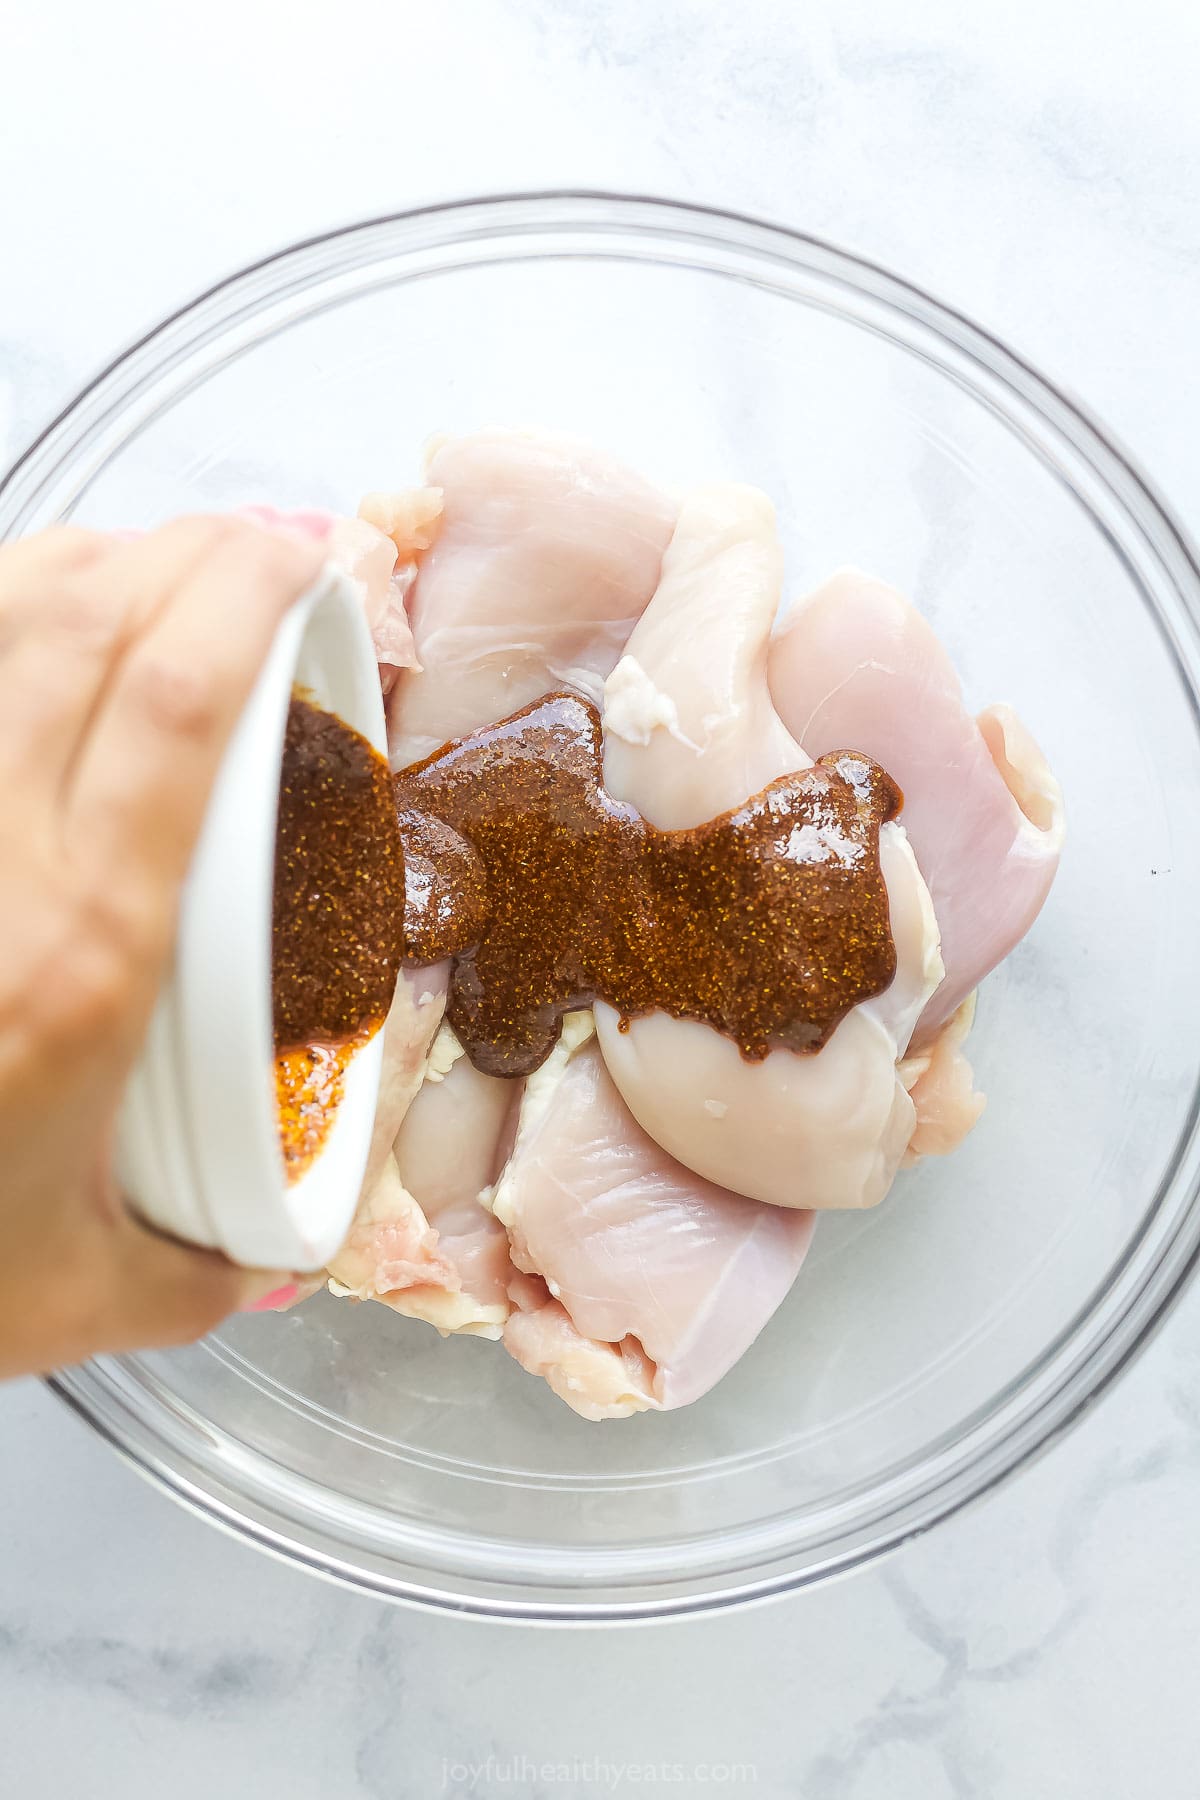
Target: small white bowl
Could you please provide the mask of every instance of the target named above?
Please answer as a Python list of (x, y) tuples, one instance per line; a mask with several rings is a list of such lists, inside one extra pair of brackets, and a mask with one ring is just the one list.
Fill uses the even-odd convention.
[(221, 1251), (239, 1264), (282, 1271), (319, 1269), (335, 1254), (351, 1223), (367, 1162), (382, 1061), (381, 1031), (354, 1056), (346, 1073), (344, 1095), (322, 1151), (302, 1177), (290, 1184), (285, 1179), (275, 1094), (272, 1019), (272, 918), (274, 850), (280, 771), (288, 705), (296, 683), (386, 754), (385, 718), (374, 653), (360, 598), (346, 577), (329, 568), (285, 620), (223, 760), (184, 890), (174, 957), (119, 1114), (114, 1167), (123, 1194), (151, 1224), (178, 1237)]

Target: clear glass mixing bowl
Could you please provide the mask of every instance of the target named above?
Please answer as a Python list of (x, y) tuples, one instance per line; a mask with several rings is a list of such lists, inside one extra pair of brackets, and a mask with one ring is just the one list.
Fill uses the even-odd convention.
[(56, 1389), (134, 1463), (200, 1512), (296, 1562), (390, 1597), (516, 1618), (599, 1619), (685, 1612), (795, 1587), (874, 1556), (977, 1496), (1058, 1434), (1129, 1358), (1180, 1288), (1197, 1253), (1197, 937), (1200, 896), (1200, 576), (1181, 532), (1128, 459), (1082, 410), (978, 328), (890, 274), (812, 239), (742, 218), (653, 201), (565, 193), (469, 202), (372, 222), (289, 250), (223, 283), (158, 328), (81, 395), (0, 485), (0, 533), (12, 536), (63, 518), (126, 526), (245, 501), (352, 508), (360, 491), (410, 479), (425, 434), (489, 423), (538, 423), (595, 438), (670, 483), (726, 475), (762, 485), (778, 502), (793, 593), (851, 559), (916, 596), (948, 643), (976, 702), (1011, 699), (1043, 742), (1067, 792), (1070, 838), (1059, 882), (1029, 941), (985, 986), (972, 1051), (990, 1108), (960, 1153), (901, 1177), (890, 1199), (868, 1216), (827, 1216), (791, 1297), (741, 1364), (707, 1399), (679, 1413), (586, 1425), (488, 1342), (438, 1339), (427, 1327), (321, 1296), (287, 1316), (238, 1317), (200, 1347), (98, 1362), (56, 1377)]

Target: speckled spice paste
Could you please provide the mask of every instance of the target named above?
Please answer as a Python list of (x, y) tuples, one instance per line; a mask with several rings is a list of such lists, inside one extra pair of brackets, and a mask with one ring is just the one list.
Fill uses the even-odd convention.
[(595, 707), (579, 696), (560, 692), (443, 749), (395, 777), (396, 802), (407, 847), (425, 855), (423, 885), (410, 887), (406, 959), (418, 964), (454, 957), (447, 1017), (475, 1066), (489, 1073), (521, 1077), (541, 1064), (557, 1040), (562, 1014), (602, 998), (629, 1018), (655, 1010), (702, 1021), (736, 1041), (746, 1059), (761, 1060), (775, 1044), (803, 1053), (819, 1050), (851, 1007), (885, 990), (896, 972), (887, 893), (879, 862), (879, 829), (901, 809), (901, 792), (877, 763), (853, 751), (829, 754), (808, 770), (781, 778), (738, 808), (694, 830), (660, 831), (603, 789), (601, 722)]
[(273, 1011), (276, 1089), (285, 1166), (290, 1181), (301, 1175), (319, 1153), (343, 1091), (345, 1072), (353, 1054), (378, 1029), (389, 1007), (403, 956), (404, 858), (387, 765), (364, 737), (333, 715), (297, 694), (289, 707), (281, 772), (276, 839), (273, 910)]

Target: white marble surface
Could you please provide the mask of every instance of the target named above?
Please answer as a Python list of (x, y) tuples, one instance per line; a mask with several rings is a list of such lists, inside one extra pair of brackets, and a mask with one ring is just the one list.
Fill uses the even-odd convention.
[[(113, 349), (215, 275), (277, 244), (358, 215), (471, 189), (570, 184), (656, 189), (768, 213), (835, 237), (918, 278), (1010, 338), (1106, 416), (1199, 529), (1195, 322), (1200, 316), (1200, 13), (1192, 0), (1008, 0), (1004, 6), (948, 0), (445, 0), (419, 7), (400, 0), (214, 0), (188, 12), (133, 0), (46, 0), (5, 14), (0, 115), (0, 435), (13, 449)], [(760, 1611), (650, 1630), (551, 1635), (414, 1615), (320, 1585), (222, 1538), (143, 1486), (34, 1384), (0, 1392), (0, 1791), (27, 1800), (290, 1795), (292, 1800), (425, 1800), (441, 1792), (599, 1795), (728, 1790), (819, 1800), (1130, 1800), (1191, 1800), (1197, 1791), (1196, 1646), (1200, 1636), (1200, 1295), (1192, 1293), (1128, 1377), (1068, 1439), (996, 1497), (863, 1575)], [(520, 1758), (583, 1767), (566, 1781), (504, 1781)], [(745, 1764), (738, 1782), (705, 1781), (703, 1764)]]

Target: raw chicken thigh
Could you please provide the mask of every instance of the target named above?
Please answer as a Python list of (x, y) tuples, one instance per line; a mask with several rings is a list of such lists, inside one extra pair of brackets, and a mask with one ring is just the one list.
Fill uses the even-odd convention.
[(513, 1133), (520, 1097), (518, 1085), (480, 1073), (472, 1066), (446, 1026), (444, 1042), (454, 1059), (440, 1079), (428, 1079), (414, 1100), (396, 1138), (394, 1152), (397, 1164), (460, 1278), (463, 1292), (480, 1310), (481, 1321), (500, 1325), (508, 1313), (507, 1286), (512, 1274), (507, 1236), (502, 1226), (481, 1202), (500, 1174)]
[(370, 1157), (364, 1189), (368, 1188), (382, 1168), (411, 1103), (426, 1076), (428, 1052), (440, 1025), (446, 1002), (449, 965), (443, 962), (428, 969), (401, 972), (393, 1002), (383, 1026), (384, 1040), (381, 1074)]
[(983, 1109), (964, 1052), (978, 981), (1017, 943), (1046, 899), (1062, 842), (1062, 796), (1036, 745), (1006, 707), (971, 717), (949, 659), (917, 611), (881, 583), (845, 570), (794, 609), (772, 637), (784, 575), (772, 504), (754, 488), (714, 483), (672, 500), (604, 453), (566, 438), (493, 430), (434, 444), (424, 487), (366, 497), (357, 520), (289, 514), (290, 528), (328, 536), (332, 555), (360, 583), (380, 662), (393, 767), (401, 768), (565, 686), (604, 704), (604, 787), (663, 831), (702, 826), (830, 751), (872, 756), (905, 792), (900, 818), (878, 830), (897, 973), (885, 991), (852, 1007), (816, 1052), (774, 1047), (758, 1062), (707, 1023), (650, 1011), (623, 1021), (609, 1004), (567, 1015), (558, 1045), (527, 1080), (503, 1080), (476, 1070), (443, 1020), (450, 963), (403, 972), (385, 1027), (384, 1068), (370, 1168), (353, 1229), (327, 1274), (333, 1292), (373, 1300), (439, 1328), (496, 1340), (587, 1420), (683, 1406), (709, 1391), (747, 1349), (791, 1287), (811, 1241), (814, 1208), (874, 1206), (902, 1167), (954, 1147)]
[(922, 616), (893, 589), (855, 570), (842, 571), (793, 609), (774, 639), (770, 661), (771, 692), (780, 714), (813, 757), (850, 745), (880, 761), (904, 791), (903, 823), (929, 888), (940, 932), (945, 977), (922, 1014), (917, 1037), (923, 1041), (947, 1021), (982, 980), (1025, 934), (1043, 905), (1055, 875), (1063, 838), (1062, 793), (1037, 746), (1008, 707), (994, 707), (973, 719), (949, 657)]
[(910, 1166), (929, 1154), (944, 1155), (956, 1147), (977, 1122), (985, 1107), (984, 1097), (974, 1090), (973, 1071), (962, 1050), (974, 1018), (976, 996), (972, 995), (936, 1031), (921, 1050), (912, 1050), (900, 1063), (900, 1075), (914, 1105), (915, 1123), (902, 1166)]
[(443, 742), (501, 718), (563, 683), (598, 691), (655, 586), (675, 516), (671, 501), (612, 458), (584, 443), (526, 433), (495, 431), (436, 443), (428, 460), (427, 479), (442, 494), (442, 525), (433, 546), (421, 557), (408, 609), (420, 671), (404, 680), (388, 713), (393, 767), (402, 767), (436, 750)]
[[(786, 1207), (865, 1207), (883, 1198), (915, 1128), (915, 1110), (896, 1068), (923, 1007), (942, 976), (934, 911), (902, 828), (885, 824), (879, 836), (898, 961), (896, 978), (884, 994), (853, 1009), (815, 1056), (778, 1048), (757, 1064), (744, 1059), (735, 1043), (703, 1024), (654, 1013), (622, 1023), (612, 1007), (596, 1004), (596, 1029), (609, 1072), (638, 1122), (654, 1141), (695, 1172), (738, 1193)], [(606, 690), (605, 782), (613, 796), (631, 802), (655, 825), (674, 828), (702, 823), (811, 760), (781, 724), (766, 685), (768, 647), (782, 582), (782, 559), (770, 500), (752, 488), (724, 485), (697, 489), (686, 497), (663, 566), (662, 580)]]
[(440, 1330), (498, 1338), (509, 1311), (507, 1288), (512, 1272), (505, 1230), (480, 1203), (480, 1196), (500, 1172), (505, 1125), (518, 1097), (512, 1086), (475, 1072), (446, 1028), (428, 1059), (423, 1081), (376, 1178), (367, 1188), (349, 1238), (329, 1270), (334, 1290), (361, 1299), (379, 1299), (399, 1312), (432, 1324)]
[[(524, 1277), (508, 1284), (515, 1306), (503, 1333), (508, 1349), (587, 1417), (616, 1416), (646, 1407), (675, 1407), (707, 1390), (745, 1350), (789, 1289), (812, 1233), (808, 1216), (770, 1211), (698, 1179), (642, 1134), (616, 1094), (593, 1047), (568, 1063), (566, 1045), (527, 1085), (517, 1146), (505, 1169), (488, 1226), (512, 1236), (513, 1260)], [(565, 446), (503, 435), (488, 443), (458, 445), (458, 466), (474, 472), (485, 448), (490, 469), (502, 455), (518, 467), (523, 508), (537, 522), (518, 572), (527, 589), (515, 593), (532, 628), (532, 653), (512, 645), (503, 677), (481, 662), (469, 700), (451, 678), (461, 652), (451, 635), (418, 642), (425, 673), (403, 678), (393, 701), (394, 762), (412, 745), (410, 706), (425, 706), (437, 681), (452, 686), (460, 731), (473, 728), (548, 690), (567, 668), (605, 676), (655, 588), (674, 508), (610, 462)], [(509, 555), (489, 564), (473, 531), (457, 553), (451, 533), (452, 446), (435, 457), (430, 476), (445, 484), (447, 522), (431, 559), (462, 601), (456, 614), (459, 642), (482, 629), (475, 607), (492, 617), (494, 595), (513, 593)], [(497, 1082), (474, 1071), (470, 1096), (459, 1062), (441, 1088), (445, 1100), (461, 1078), (465, 1103), (452, 1124), (459, 1142), (486, 1141), (503, 1109)], [(450, 1215), (429, 1210), (433, 1188), (412, 1164), (412, 1135), (436, 1097), (426, 1087), (414, 1103), (394, 1148), (405, 1187), (420, 1199), (424, 1216), (438, 1227), (443, 1252), (463, 1271), (463, 1256), (446, 1235)], [(589, 494), (596, 514), (582, 540), (582, 569), (557, 548), (563, 533), (577, 533), (581, 494)], [(455, 1189), (453, 1219), (462, 1240), (479, 1241), (469, 1184)], [(641, 1272), (623, 1312), (606, 1311), (597, 1298), (607, 1285), (615, 1305), (630, 1285), (630, 1271)], [(595, 600), (598, 586), (619, 598), (621, 611)], [(428, 565), (422, 565), (412, 598), (427, 594)], [(457, 1161), (453, 1137), (445, 1134), (440, 1153)], [(436, 1161), (439, 1143), (433, 1130), (425, 1139)], [(557, 645), (558, 664), (547, 661), (546, 642)]]
[(812, 1238), (812, 1215), (750, 1202), (701, 1180), (670, 1158), (638, 1128), (610, 1081), (588, 1026), (579, 1029), (577, 1014), (547, 1062), (528, 1080), (516, 1143), (494, 1195), (493, 1210), (509, 1231), (515, 1265), (543, 1280), (520, 1289), (520, 1304), (505, 1328), (504, 1341), (514, 1356), (585, 1417), (597, 1418), (684, 1405), (710, 1389), (741, 1356), (788, 1291)]
[[(398, 767), (452, 735), (493, 721), (558, 680), (551, 657), (602, 682), (619, 656), (626, 634), (653, 594), (674, 511), (669, 501), (609, 456), (569, 441), (499, 431), (441, 444), (428, 469), (438, 488), (369, 496), (362, 509), (409, 544), (419, 564), (410, 596), (421, 662), (403, 671), (388, 702), (392, 762)], [(459, 1056), (447, 1071), (425, 1057), (445, 1004), (448, 964), (403, 975), (385, 1030), (384, 1070), (372, 1162), (350, 1239), (329, 1273), (340, 1290), (378, 1299), (447, 1330), (496, 1331), (506, 1312), (507, 1240), (476, 1196), (492, 1177), (489, 1159), (507, 1110), (520, 1099), (514, 1086), (482, 1076)], [(445, 721), (427, 741), (421, 723), (432, 717)], [(413, 496), (438, 494), (436, 506)]]
[(386, 530), (362, 517), (349, 518), (321, 511), (285, 512), (266, 506), (242, 507), (242, 514), (268, 526), (327, 542), (330, 561), (351, 579), (358, 588), (371, 631), (384, 694), (389, 692), (400, 669), (416, 667), (414, 645), (404, 600), (415, 573), (414, 555), (434, 539), (442, 503), (435, 490), (414, 489), (392, 496), (385, 513)]

